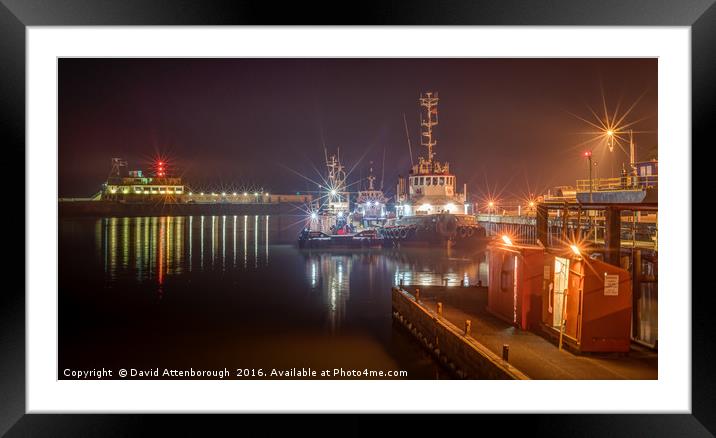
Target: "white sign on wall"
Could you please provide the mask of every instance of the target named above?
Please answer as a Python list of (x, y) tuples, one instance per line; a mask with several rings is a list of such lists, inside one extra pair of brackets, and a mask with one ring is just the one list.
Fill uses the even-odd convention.
[(618, 296), (619, 288), (619, 274), (605, 274), (604, 279), (604, 296)]

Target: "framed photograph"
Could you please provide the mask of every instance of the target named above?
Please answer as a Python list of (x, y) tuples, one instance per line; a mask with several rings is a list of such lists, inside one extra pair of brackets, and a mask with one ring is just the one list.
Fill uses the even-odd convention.
[[(715, 8), (711, 0), (675, 4), (562, 2), (527, 6), (517, 2), (361, 4), (352, 15), (317, 18), (318, 6), (273, 8), (252, 3), (56, 2), (0, 0), (3, 141), (10, 152), (8, 167), (24, 174), (8, 178), (7, 194), (23, 185), (24, 213), (9, 208), (6, 238), (26, 256), (12, 256), (24, 278), (3, 293), (0, 431), (10, 436), (134, 434), (157, 421), (159, 413), (431, 413), (534, 414), (527, 431), (573, 436), (575, 429), (594, 435), (712, 435), (715, 429), (709, 294), (692, 294), (692, 145), (706, 141), (706, 111), (713, 106)], [(505, 428), (505, 416), (483, 415), (479, 422)], [(231, 420), (199, 417), (214, 426)], [(411, 430), (445, 429), (437, 423)]]

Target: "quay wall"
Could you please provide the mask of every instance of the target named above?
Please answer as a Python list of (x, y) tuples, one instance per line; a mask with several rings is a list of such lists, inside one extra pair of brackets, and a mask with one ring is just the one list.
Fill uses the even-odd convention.
[(426, 308), (417, 301), (413, 295), (397, 287), (392, 287), (392, 303), (393, 317), (402, 324), (434, 355), (445, 365), (449, 367), (458, 377), (470, 379), (529, 380), (527, 376), (468, 335), (466, 336), (464, 331), (436, 313)]
[(58, 206), (58, 217), (128, 217), (161, 216), (167, 215), (174, 216), (217, 215), (277, 215), (304, 214), (295, 205), (287, 203), (198, 203), (194, 204), (188, 203), (170, 203), (158, 202), (153, 204), (125, 203), (114, 201), (59, 201)]

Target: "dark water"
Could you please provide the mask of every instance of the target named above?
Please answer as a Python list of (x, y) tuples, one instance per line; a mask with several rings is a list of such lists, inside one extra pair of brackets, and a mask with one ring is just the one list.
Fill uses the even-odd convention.
[(406, 370), (407, 378), (428, 379), (449, 377), (404, 331), (392, 322), (390, 288), (402, 278), (406, 284), (440, 284), (445, 277), (451, 285), (466, 280), (471, 284), (486, 277), (486, 268), (478, 252), (461, 253), (442, 249), (367, 250), (357, 251), (301, 251), (294, 245), (299, 225), (289, 216), (197, 216), (180, 217), (61, 219), (59, 226), (59, 379), (65, 369), (113, 369), (126, 368), (226, 369), (244, 368), (268, 370), (309, 367), (313, 369)]

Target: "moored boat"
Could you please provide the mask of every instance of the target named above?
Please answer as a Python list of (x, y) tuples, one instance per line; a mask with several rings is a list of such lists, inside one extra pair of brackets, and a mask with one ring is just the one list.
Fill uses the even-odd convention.
[(421, 117), (421, 144), (427, 148), (427, 157), (418, 156), (418, 163), (413, 165), (407, 177), (399, 177), (397, 192), (396, 218), (387, 222), (381, 231), (384, 238), (395, 243), (424, 243), (433, 245), (454, 244), (464, 244), (486, 238), (486, 231), (476, 220), (467, 201), (466, 184), (461, 194), (457, 189), (457, 178), (450, 170), (449, 163), (436, 160), (434, 149), (437, 143), (433, 134), (433, 127), (438, 124), (438, 97), (436, 93), (426, 92), (419, 99), (420, 104), (425, 110), (425, 115)]

